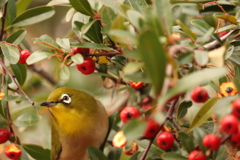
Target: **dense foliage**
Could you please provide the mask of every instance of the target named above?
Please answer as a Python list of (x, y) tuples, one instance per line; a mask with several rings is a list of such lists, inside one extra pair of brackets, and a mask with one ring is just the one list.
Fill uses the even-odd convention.
[[(34, 159), (39, 160), (50, 160), (51, 129), (48, 122), (47, 109), (39, 107), (53, 89), (60, 86), (66, 86), (83, 90), (100, 99), (108, 111), (111, 127), (106, 143), (101, 149), (89, 148), (89, 154), (93, 160), (127, 160), (155, 160), (159, 159), (168, 160), (192, 160), (199, 155), (204, 159), (218, 160), (229, 159), (237, 159), (240, 140), (239, 120), (240, 116), (240, 104), (238, 91), (240, 90), (240, 69), (239, 12), (240, 0), (221, 0), (217, 1), (199, 0), (53, 0), (43, 5), (36, 4), (35, 0), (0, 0), (0, 7), (0, 74), (1, 93), (0, 114), (0, 128), (6, 128), (0, 132), (4, 137), (0, 146), (0, 158), (6, 158), (4, 154), (4, 148), (11, 143), (18, 145), (22, 153), (19, 159), (24, 160)], [(18, 158), (19, 152), (12, 155)]]

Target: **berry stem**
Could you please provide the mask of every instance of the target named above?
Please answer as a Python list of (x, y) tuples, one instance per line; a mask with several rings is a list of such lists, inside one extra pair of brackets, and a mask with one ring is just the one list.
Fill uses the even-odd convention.
[(3, 14), (1, 19), (2, 19), (1, 27), (0, 36), (0, 41), (4, 40), (3, 39), (3, 37), (5, 30), (4, 32), (5, 19), (7, 11), (7, 7), (8, 3), (7, 1), (6, 3), (3, 10)]
[(31, 104), (37, 112), (38, 112), (38, 111), (34, 103), (22, 89), (18, 83), (16, 79), (16, 76), (7, 68), (2, 59), (0, 59), (0, 64), (9, 75), (10, 77), (17, 87), (18, 91), (19, 89), (20, 91)]

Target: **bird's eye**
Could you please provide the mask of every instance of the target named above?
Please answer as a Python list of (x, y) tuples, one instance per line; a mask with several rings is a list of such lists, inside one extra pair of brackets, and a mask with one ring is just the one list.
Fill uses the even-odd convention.
[(61, 99), (63, 103), (70, 104), (71, 103), (71, 99), (69, 95), (65, 94), (62, 94)]

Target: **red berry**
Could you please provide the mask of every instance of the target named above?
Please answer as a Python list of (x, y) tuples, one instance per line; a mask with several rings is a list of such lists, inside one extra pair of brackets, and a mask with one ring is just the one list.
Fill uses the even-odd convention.
[(72, 50), (72, 52), (74, 55), (78, 53), (83, 54), (89, 54), (90, 50), (89, 48), (85, 48), (73, 47)]
[(20, 58), (18, 62), (21, 64), (26, 64), (27, 57), (28, 58), (31, 54), (31, 52), (29, 50), (25, 49), (21, 51), (20, 54)]
[(238, 131), (238, 132), (232, 135), (230, 141), (233, 147), (238, 148), (240, 148), (240, 131)]
[(203, 88), (199, 86), (196, 87), (192, 90), (191, 95), (190, 94), (192, 100), (197, 103), (203, 103), (208, 100), (209, 97), (208, 94), (207, 90), (206, 90)]
[(144, 85), (144, 83), (142, 82), (134, 82), (130, 81), (129, 83), (131, 87), (135, 89), (139, 89), (143, 87)]
[(219, 33), (218, 32), (219, 37), (221, 37), (227, 34), (228, 32), (229, 31), (224, 31)]
[(240, 118), (240, 99), (237, 99), (233, 101), (232, 104), (232, 114), (238, 118)]
[(206, 156), (200, 151), (196, 150), (195, 150), (191, 152), (188, 157), (188, 160), (207, 160)]
[(159, 131), (160, 129), (160, 125), (153, 119), (152, 118), (148, 118), (147, 126), (145, 131), (144, 133), (144, 137), (147, 138), (151, 138), (155, 136)]
[(9, 140), (11, 132), (10, 134), (10, 131), (7, 129), (3, 128), (1, 129), (0, 130), (0, 144), (4, 143)]
[(209, 134), (205, 136), (202, 141), (204, 147), (206, 147), (206, 148), (211, 150), (212, 151), (218, 150), (221, 144), (221, 139), (217, 136), (213, 134)]
[(159, 147), (160, 148), (166, 150), (168, 150), (172, 148), (174, 143), (174, 135), (173, 137), (172, 133), (168, 132), (163, 132), (159, 134), (156, 139), (157, 144)]
[(120, 113), (120, 117), (123, 122), (126, 123), (131, 119), (136, 118), (140, 116), (140, 112), (137, 108), (130, 106), (128, 106), (124, 108)]
[(86, 75), (90, 74), (94, 72), (96, 68), (95, 63), (91, 58), (86, 58), (82, 64), (77, 64), (76, 66), (79, 71)]
[(13, 159), (17, 159), (21, 156), (22, 152), (17, 145), (13, 144), (8, 145), (5, 149), (5, 154), (8, 158)]
[(223, 131), (230, 134), (236, 133), (238, 130), (238, 119), (233, 115), (227, 115), (222, 118), (220, 123), (222, 131)]

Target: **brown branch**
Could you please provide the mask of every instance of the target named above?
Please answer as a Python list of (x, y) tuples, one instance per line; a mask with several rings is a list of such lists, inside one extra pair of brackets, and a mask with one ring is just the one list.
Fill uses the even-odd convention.
[(27, 67), (31, 70), (31, 71), (36, 73), (43, 77), (45, 79), (50, 83), (53, 85), (56, 85), (56, 81), (53, 79), (51, 75), (50, 75), (42, 69), (38, 69), (33, 65), (31, 65)]
[(9, 75), (10, 77), (17, 87), (17, 88), (25, 97), (31, 104), (37, 112), (38, 112), (36, 107), (34, 103), (22, 89), (18, 83), (16, 79), (16, 76), (7, 68), (2, 59), (0, 59), (0, 63), (1, 65), (4, 69)]
[(2, 17), (2, 22), (0, 36), (0, 41), (3, 40), (3, 36), (5, 31), (4, 32), (5, 19), (7, 11), (7, 7), (8, 3), (7, 1), (4, 7), (4, 11)]

